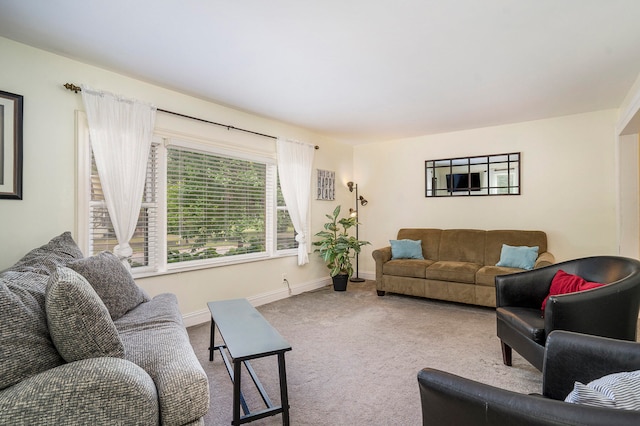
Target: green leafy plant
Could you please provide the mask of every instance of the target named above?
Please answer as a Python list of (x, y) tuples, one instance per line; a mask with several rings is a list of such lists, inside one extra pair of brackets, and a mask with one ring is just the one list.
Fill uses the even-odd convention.
[(331, 277), (343, 274), (350, 276), (353, 274), (352, 260), (356, 254), (360, 252), (363, 245), (371, 244), (367, 241), (359, 240), (349, 234), (348, 230), (357, 225), (357, 217), (347, 217), (339, 219), (341, 207), (338, 205), (334, 210), (332, 215), (327, 214), (328, 222), (324, 224), (324, 230), (314, 234), (321, 239), (312, 243), (317, 247), (314, 251), (318, 252), (329, 268)]

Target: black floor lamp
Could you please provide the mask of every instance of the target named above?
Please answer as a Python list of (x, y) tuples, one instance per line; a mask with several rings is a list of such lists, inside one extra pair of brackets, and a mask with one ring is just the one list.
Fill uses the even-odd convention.
[[(364, 206), (369, 202), (362, 196), (358, 196), (358, 185), (348, 181), (347, 185), (350, 192), (353, 192), (355, 187), (355, 196), (356, 200), (355, 209), (350, 209), (351, 215), (357, 217), (356, 226), (356, 239), (359, 239), (358, 228), (359, 228), (358, 223), (359, 219), (358, 214), (359, 209), (358, 206), (359, 204)], [(350, 278), (350, 282), (364, 282), (364, 279), (359, 277), (359, 252), (356, 255), (356, 272), (355, 276)]]

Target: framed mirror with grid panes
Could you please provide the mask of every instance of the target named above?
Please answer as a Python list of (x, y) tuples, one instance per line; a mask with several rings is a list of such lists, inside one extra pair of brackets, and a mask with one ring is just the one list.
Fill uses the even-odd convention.
[(433, 160), (425, 160), (425, 197), (431, 197), (506, 195), (520, 195), (521, 189), (521, 152), (500, 154)]

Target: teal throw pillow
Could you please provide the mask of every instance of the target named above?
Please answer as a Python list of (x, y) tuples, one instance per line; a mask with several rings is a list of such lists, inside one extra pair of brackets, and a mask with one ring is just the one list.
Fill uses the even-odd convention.
[(424, 259), (422, 252), (421, 240), (414, 240), (405, 239), (401, 240), (390, 240), (392, 255), (392, 259)]
[(537, 246), (532, 247), (524, 246), (510, 246), (503, 243), (502, 247), (500, 259), (496, 266), (510, 267), (530, 270), (534, 267), (538, 254), (539, 247)]

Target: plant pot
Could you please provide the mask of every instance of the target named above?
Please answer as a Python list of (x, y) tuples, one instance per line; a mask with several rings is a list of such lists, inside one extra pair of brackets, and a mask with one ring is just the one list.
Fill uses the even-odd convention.
[(332, 277), (333, 283), (334, 291), (346, 291), (349, 276), (346, 274), (340, 274)]

